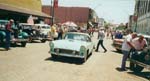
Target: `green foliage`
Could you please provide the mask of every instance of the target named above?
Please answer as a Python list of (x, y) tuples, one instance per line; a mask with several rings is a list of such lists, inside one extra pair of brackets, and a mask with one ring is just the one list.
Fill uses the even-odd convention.
[(115, 29), (118, 30), (125, 30), (127, 28), (124, 26), (119, 26)]

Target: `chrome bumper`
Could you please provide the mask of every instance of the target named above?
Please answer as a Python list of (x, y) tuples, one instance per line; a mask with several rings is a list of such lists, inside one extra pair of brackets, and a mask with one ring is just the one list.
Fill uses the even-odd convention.
[(69, 57), (80, 58), (84, 58), (84, 56), (75, 55), (71, 54), (60, 53), (52, 52), (48, 52), (51, 54), (61, 56)]

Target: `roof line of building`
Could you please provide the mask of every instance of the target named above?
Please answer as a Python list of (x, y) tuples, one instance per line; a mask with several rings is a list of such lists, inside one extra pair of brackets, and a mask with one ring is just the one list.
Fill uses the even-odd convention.
[(0, 9), (10, 11), (21, 13), (31, 15), (42, 17), (51, 18), (50, 16), (46, 14), (41, 11), (40, 13), (40, 11), (30, 10), (29, 9), (16, 7), (11, 5), (11, 6), (7, 4), (4, 4), (0, 3)]

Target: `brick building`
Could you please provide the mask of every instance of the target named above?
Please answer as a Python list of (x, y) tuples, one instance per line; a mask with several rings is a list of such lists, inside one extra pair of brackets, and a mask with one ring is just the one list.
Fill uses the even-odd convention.
[[(68, 21), (72, 21), (79, 25), (87, 25), (88, 21), (95, 22), (97, 22), (96, 19), (93, 18), (98, 18), (95, 12), (93, 12), (95, 11), (87, 7), (57, 7), (59, 8), (55, 8), (54, 13), (55, 23), (63, 23)], [(49, 6), (44, 5), (43, 7), (42, 5), (42, 11), (48, 15), (52, 15), (52, 8), (53, 7)], [(51, 23), (51, 20), (50, 19), (46, 19), (45, 22), (49, 24)]]

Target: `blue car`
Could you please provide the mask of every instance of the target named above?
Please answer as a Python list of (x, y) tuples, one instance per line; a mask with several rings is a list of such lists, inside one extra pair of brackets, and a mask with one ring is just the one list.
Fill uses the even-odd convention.
[[(21, 46), (24, 47), (26, 46), (26, 44), (28, 41), (29, 36), (28, 35), (26, 32), (21, 32), (15, 25), (14, 23), (12, 27), (12, 28), (14, 31), (15, 33), (17, 30), (17, 36), (14, 36), (14, 33), (12, 33), (11, 38), (11, 43), (15, 45), (17, 44), (15, 43), (21, 43)], [(8, 22), (8, 20), (0, 20), (0, 46), (3, 46), (5, 43), (6, 33), (5, 30), (6, 32), (5, 27)]]

